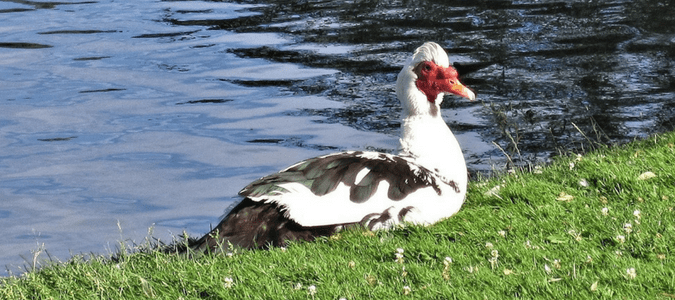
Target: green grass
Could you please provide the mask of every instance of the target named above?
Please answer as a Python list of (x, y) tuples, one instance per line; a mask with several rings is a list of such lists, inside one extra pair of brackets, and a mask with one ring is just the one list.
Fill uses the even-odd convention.
[[(0, 295), (10, 299), (60, 298), (89, 299), (157, 298), (164, 299), (361, 299), (451, 299), (552, 298), (662, 299), (675, 298), (675, 173), (675, 134), (669, 133), (620, 147), (601, 150), (579, 157), (571, 155), (530, 173), (518, 172), (471, 184), (466, 204), (457, 215), (434, 226), (426, 227), (412, 226), (384, 232), (352, 230), (311, 243), (302, 243), (266, 251), (244, 251), (230, 255), (208, 255), (192, 259), (153, 251), (124, 255), (116, 262), (103, 258), (72, 261), (0, 280)], [(653, 178), (639, 179), (646, 172), (655, 173)], [(397, 248), (403, 249), (403, 259), (396, 259)]]

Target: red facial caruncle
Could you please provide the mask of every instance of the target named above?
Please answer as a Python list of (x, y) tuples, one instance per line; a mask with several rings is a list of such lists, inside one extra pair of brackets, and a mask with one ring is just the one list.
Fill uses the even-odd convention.
[(425, 61), (418, 64), (413, 70), (413, 71), (418, 77), (415, 83), (418, 89), (427, 96), (428, 101), (434, 104), (439, 93), (450, 93), (467, 98), (470, 100), (475, 100), (475, 94), (461, 83), (458, 78), (458, 72), (451, 66), (447, 67), (442, 67), (431, 61)]

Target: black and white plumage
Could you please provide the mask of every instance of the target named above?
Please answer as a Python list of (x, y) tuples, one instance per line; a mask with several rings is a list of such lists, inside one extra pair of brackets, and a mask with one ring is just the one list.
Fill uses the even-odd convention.
[(431, 224), (455, 214), (464, 202), (467, 183), (467, 169), (459, 144), (441, 116), (440, 105), (446, 92), (474, 100), (475, 94), (459, 82), (456, 70), (450, 66), (448, 56), (437, 43), (428, 42), (418, 48), (399, 74), (396, 86), (396, 94), (402, 104), (402, 135), (400, 141), (400, 153), (396, 155), (374, 152), (351, 151), (331, 154), (305, 160), (283, 170), (252, 182), (239, 193), (244, 199), (209, 233), (189, 246), (196, 251), (217, 251), (229, 244), (250, 249), (285, 245), (286, 241), (307, 240), (332, 234), (347, 226), (362, 225), (372, 230), (385, 229), (404, 222), (419, 224)]

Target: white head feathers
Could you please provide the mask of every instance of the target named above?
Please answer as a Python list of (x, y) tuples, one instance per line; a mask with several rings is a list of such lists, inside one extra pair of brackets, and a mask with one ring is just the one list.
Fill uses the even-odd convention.
[(424, 61), (431, 61), (440, 66), (445, 67), (449, 67), (449, 59), (444, 49), (436, 43), (432, 42), (427, 42), (415, 50), (414, 55), (409, 59), (404, 67), (398, 75), (396, 86), (396, 93), (398, 98), (401, 102), (402, 108), (402, 119), (411, 116), (426, 114), (437, 114), (441, 101), (442, 103), (443, 93), (439, 94), (434, 104), (429, 102), (423, 92), (418, 89), (415, 83), (417, 76), (413, 70), (418, 64)]

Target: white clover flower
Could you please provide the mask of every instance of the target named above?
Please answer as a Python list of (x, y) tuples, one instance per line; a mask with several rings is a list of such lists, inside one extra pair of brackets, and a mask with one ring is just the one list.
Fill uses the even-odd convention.
[(625, 243), (626, 239), (625, 236), (621, 235), (619, 235), (615, 238), (621, 243)]
[(627, 278), (630, 279), (635, 279), (637, 274), (636, 275), (636, 270), (633, 268), (628, 268), (626, 271), (627, 274)]
[(492, 257), (487, 260), (491, 263), (491, 264), (493, 268), (494, 268), (494, 267), (497, 263), (498, 262), (498, 258), (496, 257)]
[(603, 207), (601, 211), (602, 215), (607, 216), (609, 213), (609, 209), (607, 207)]
[(493, 248), (493, 244), (489, 242), (488, 241), (485, 245), (486, 248), (491, 249)]
[(450, 276), (448, 272), (451, 264), (452, 264), (452, 259), (449, 257), (445, 257), (444, 262), (443, 260), (444, 267), (442, 273), (442, 275), (445, 280), (449, 280), (450, 278)]
[(635, 210), (633, 213), (634, 216), (638, 219), (642, 218), (641, 217), (641, 212), (639, 210)]
[(409, 286), (405, 286), (404, 285), (403, 290), (404, 295), (409, 295), (411, 292), (411, 288)]
[(559, 259), (555, 259), (553, 262), (553, 266), (557, 269), (561, 269), (560, 259), (559, 261)]
[(231, 277), (228, 277), (224, 278), (224, 287), (227, 288), (231, 288), (234, 284), (233, 279)]
[(310, 285), (308, 288), (308, 292), (310, 296), (314, 296), (316, 293), (316, 286), (314, 285)]
[(297, 283), (293, 288), (295, 289), (293, 290), (298, 290), (302, 289), (302, 285), (301, 283)]
[(497, 250), (493, 250), (492, 249), (491, 254), (492, 257), (487, 260), (491, 263), (491, 268), (494, 269), (497, 264), (498, 260), (499, 254)]
[(632, 232), (632, 225), (631, 223), (627, 223), (625, 224), (624, 225), (624, 231), (629, 234)]
[(505, 232), (507, 231), (501, 230), (497, 232), (499, 233), (498, 234), (503, 237), (505, 238), (507, 233)]
[(534, 169), (533, 173), (536, 174), (541, 174), (543, 173), (542, 168), (542, 167), (538, 165), (534, 167)]
[(402, 248), (398, 248), (396, 249), (395, 258), (395, 262), (402, 264), (404, 261), (404, 254), (403, 256), (404, 250)]

